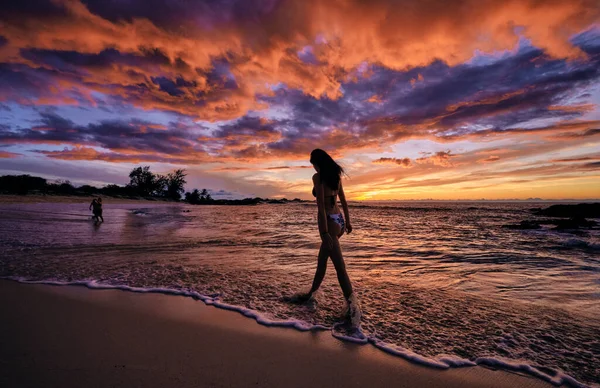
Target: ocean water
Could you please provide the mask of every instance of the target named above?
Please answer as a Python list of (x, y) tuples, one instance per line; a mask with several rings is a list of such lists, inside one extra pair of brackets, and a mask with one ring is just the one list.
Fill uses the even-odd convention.
[[(547, 206), (551, 203), (495, 202), (388, 202), (351, 204), (350, 210), (354, 232), (341, 238), (346, 265), (363, 310), (361, 341), (367, 341), (389, 352), (436, 367), (479, 364), (524, 371), (553, 382), (576, 386), (596, 386), (600, 381), (600, 228), (576, 235), (546, 229), (526, 231), (505, 229), (501, 226), (534, 218), (529, 209)], [(103, 224), (93, 224), (86, 204), (0, 204), (0, 276), (18, 280), (86, 284), (92, 287), (116, 287), (138, 291), (158, 291), (190, 295), (221, 307), (235, 309), (266, 324), (290, 325), (302, 329), (332, 329), (334, 335), (340, 335), (335, 328), (342, 315), (344, 301), (331, 262), (323, 285), (315, 300), (302, 305), (290, 304), (285, 297), (310, 289), (320, 242), (316, 225), (316, 206), (312, 203), (241, 206), (192, 206), (180, 204), (148, 203), (113, 205), (106, 199)]]

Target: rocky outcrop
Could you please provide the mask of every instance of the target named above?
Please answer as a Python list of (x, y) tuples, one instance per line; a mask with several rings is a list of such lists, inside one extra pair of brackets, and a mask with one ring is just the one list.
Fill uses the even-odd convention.
[(543, 225), (553, 225), (552, 230), (561, 231), (565, 231), (575, 233), (580, 230), (594, 228), (598, 226), (598, 222), (585, 218), (600, 218), (600, 203), (582, 203), (584, 204), (562, 205), (553, 205), (544, 209), (537, 208), (531, 210), (533, 214), (538, 216), (555, 217), (535, 220), (522, 220), (519, 224), (503, 225), (504, 228), (519, 230), (532, 230), (541, 229)]
[(589, 228), (597, 225), (597, 222), (593, 221), (580, 217), (575, 217), (565, 220), (561, 219), (556, 221), (555, 225), (554, 230), (565, 230), (572, 229)]
[(580, 204), (567, 204), (553, 205), (544, 209), (534, 210), (534, 214), (536, 215), (552, 217), (571, 218), (600, 218), (600, 203), (582, 203)]

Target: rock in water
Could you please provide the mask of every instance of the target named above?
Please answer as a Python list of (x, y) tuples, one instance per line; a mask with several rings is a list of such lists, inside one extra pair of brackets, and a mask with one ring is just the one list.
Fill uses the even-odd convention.
[(534, 214), (544, 216), (555, 217), (572, 218), (576, 217), (583, 218), (600, 218), (600, 203), (582, 203), (580, 204), (569, 204), (553, 205), (545, 209), (534, 211)]
[(585, 218), (579, 217), (574, 217), (567, 220), (560, 220), (556, 222), (556, 227), (553, 229), (558, 230), (571, 229), (588, 228), (597, 225), (597, 223), (593, 221), (586, 220)]

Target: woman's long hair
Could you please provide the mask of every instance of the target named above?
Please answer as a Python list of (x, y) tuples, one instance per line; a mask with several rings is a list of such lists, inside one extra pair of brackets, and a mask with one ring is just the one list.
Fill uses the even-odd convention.
[(330, 155), (325, 151), (321, 149), (315, 149), (311, 152), (310, 159), (311, 164), (319, 167), (319, 173), (321, 182), (324, 183), (333, 190), (338, 190), (342, 174), (345, 174), (344, 169), (332, 159)]

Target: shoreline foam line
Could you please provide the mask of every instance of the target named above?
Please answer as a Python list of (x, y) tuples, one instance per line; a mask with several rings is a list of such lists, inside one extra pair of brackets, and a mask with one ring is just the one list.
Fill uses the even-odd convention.
[(432, 358), (420, 355), (410, 350), (397, 345), (387, 343), (376, 338), (363, 334), (362, 330), (358, 330), (359, 337), (346, 336), (335, 332), (336, 324), (332, 327), (321, 325), (312, 325), (300, 320), (274, 320), (267, 318), (264, 314), (244, 307), (223, 303), (218, 300), (220, 294), (203, 295), (195, 291), (174, 289), (159, 287), (134, 287), (126, 285), (114, 285), (98, 282), (94, 280), (67, 281), (49, 280), (30, 280), (22, 277), (10, 276), (0, 276), (0, 280), (7, 280), (25, 284), (35, 284), (55, 286), (81, 286), (94, 290), (118, 290), (139, 293), (153, 293), (189, 297), (203, 302), (207, 305), (222, 309), (236, 312), (253, 319), (259, 324), (269, 327), (280, 327), (291, 328), (301, 331), (331, 330), (332, 336), (340, 340), (360, 344), (370, 343), (378, 349), (384, 352), (424, 366), (440, 369), (448, 369), (454, 367), (480, 366), (508, 371), (525, 373), (557, 386), (563, 385), (575, 388), (588, 388), (591, 387), (562, 372), (549, 368), (543, 369), (552, 371), (553, 375), (544, 372), (532, 365), (514, 360), (502, 359), (490, 357), (478, 357), (473, 361), (450, 355), (442, 355)]

